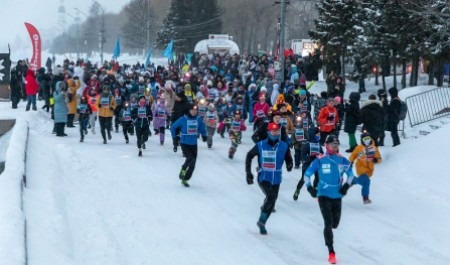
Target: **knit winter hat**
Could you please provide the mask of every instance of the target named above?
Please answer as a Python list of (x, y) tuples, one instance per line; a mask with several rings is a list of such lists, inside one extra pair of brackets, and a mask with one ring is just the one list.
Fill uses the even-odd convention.
[(274, 131), (275, 129), (275, 131), (280, 129), (279, 125), (273, 122), (272, 122), (268, 124), (267, 130), (270, 131)]

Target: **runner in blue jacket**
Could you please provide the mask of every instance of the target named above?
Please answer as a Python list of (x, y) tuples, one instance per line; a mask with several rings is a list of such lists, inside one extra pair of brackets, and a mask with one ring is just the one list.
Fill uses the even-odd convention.
[(179, 118), (172, 124), (171, 129), (171, 133), (173, 140), (175, 146), (178, 142), (177, 135), (177, 131), (180, 131), (181, 136), (179, 141), (183, 152), (186, 158), (184, 163), (181, 168), (179, 175), (182, 183), (185, 187), (189, 187), (188, 181), (189, 181), (191, 177), (195, 167), (197, 156), (197, 136), (201, 134), (203, 142), (206, 142), (207, 138), (206, 128), (204, 123), (203, 118), (197, 115), (197, 106), (193, 104), (189, 106), (189, 112), (183, 116)]
[[(325, 243), (329, 251), (329, 257), (328, 261), (332, 264), (336, 264), (335, 252), (333, 246), (333, 234), (332, 229), (336, 229), (339, 224), (341, 213), (342, 198), (347, 192), (353, 180), (354, 176), (351, 164), (348, 159), (339, 154), (339, 141), (337, 135), (329, 135), (325, 141), (326, 152), (322, 155), (320, 155), (314, 160), (305, 173), (305, 182), (308, 191), (314, 199), (318, 197), (319, 204), (324, 223), (324, 233)], [(310, 178), (315, 172), (319, 172), (319, 181), (317, 189), (313, 188)], [(344, 172), (347, 177), (345, 183), (343, 177)]]

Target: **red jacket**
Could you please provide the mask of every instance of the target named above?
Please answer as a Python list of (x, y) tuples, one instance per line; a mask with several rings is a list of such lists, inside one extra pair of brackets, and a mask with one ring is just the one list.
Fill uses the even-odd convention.
[[(336, 129), (336, 124), (339, 123), (339, 118), (337, 109), (333, 107), (326, 106), (321, 109), (321, 110), (318, 117), (318, 122), (320, 127), (320, 131), (323, 132), (331, 132)], [(329, 119), (330, 116), (333, 119)]]
[(39, 89), (39, 85), (37, 81), (33, 70), (28, 69), (26, 73), (25, 80), (26, 95), (28, 96), (35, 95), (38, 93)]

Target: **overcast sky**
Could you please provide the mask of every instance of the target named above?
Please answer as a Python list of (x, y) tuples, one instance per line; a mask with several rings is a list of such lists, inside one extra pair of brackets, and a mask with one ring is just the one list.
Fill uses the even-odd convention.
[[(11, 46), (12, 53), (17, 49), (21, 50), (27, 47), (17, 47), (22, 45), (31, 47), (31, 43), (28, 36), (24, 23), (25, 22), (31, 23), (37, 28), (40, 33), (42, 38), (52, 35), (53, 32), (60, 30), (61, 26), (58, 25), (58, 10), (62, 3), (67, 13), (66, 18), (67, 25), (74, 23), (74, 19), (68, 15), (75, 17), (77, 14), (76, 8), (80, 9), (83, 13), (88, 13), (89, 8), (92, 4), (93, 0), (5, 0), (1, 0), (0, 17), (3, 22), (0, 31), (0, 52), (8, 52), (8, 42)], [(105, 8), (106, 12), (118, 13), (130, 0), (97, 0)], [(81, 14), (79, 16), (82, 21), (85, 20), (85, 16)]]

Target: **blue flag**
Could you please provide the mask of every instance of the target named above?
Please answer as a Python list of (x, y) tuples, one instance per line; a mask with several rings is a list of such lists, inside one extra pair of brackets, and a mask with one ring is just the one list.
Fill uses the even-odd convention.
[(121, 52), (120, 47), (120, 37), (118, 37), (117, 40), (115, 48), (113, 54), (112, 58), (115, 59), (117, 59), (120, 55)]
[(152, 49), (150, 48), (146, 56), (145, 63), (145, 69), (148, 69), (148, 66), (150, 62), (150, 58), (152, 53)]
[(172, 62), (173, 58), (173, 39), (172, 39), (165, 49), (162, 54), (164, 57), (168, 57)]

